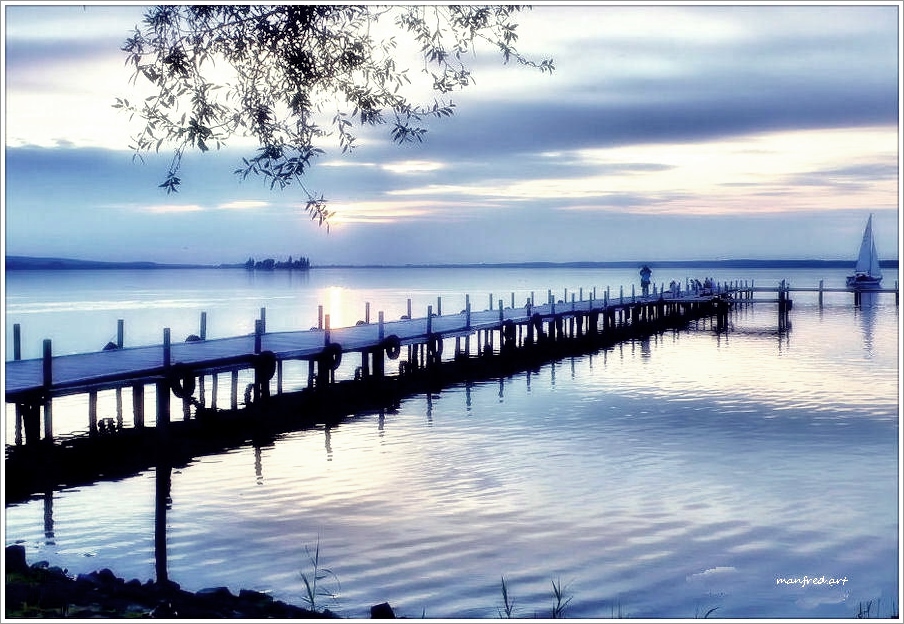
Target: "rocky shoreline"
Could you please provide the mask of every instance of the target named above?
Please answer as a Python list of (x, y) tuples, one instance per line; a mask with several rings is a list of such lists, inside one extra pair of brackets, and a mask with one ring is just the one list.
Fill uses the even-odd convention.
[[(136, 579), (125, 581), (107, 568), (71, 578), (65, 570), (40, 562), (29, 565), (26, 560), (24, 546), (11, 544), (5, 551), (5, 619), (10, 618), (95, 618), (238, 619), (331, 619), (340, 617), (328, 610), (313, 611), (279, 601), (264, 593), (242, 589), (236, 596), (226, 587), (207, 588), (194, 593), (183, 590), (175, 583), (142, 582)], [(371, 607), (372, 618), (393, 618), (394, 614), (388, 602)]]

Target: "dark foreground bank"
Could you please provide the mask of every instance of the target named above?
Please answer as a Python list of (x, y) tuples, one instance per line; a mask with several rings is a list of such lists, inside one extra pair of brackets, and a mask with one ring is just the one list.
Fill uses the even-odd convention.
[[(5, 611), (4, 618), (118, 618), (217, 619), (223, 618), (244, 619), (329, 619), (339, 617), (329, 610), (313, 611), (275, 600), (267, 594), (242, 589), (237, 596), (224, 587), (204, 589), (194, 593), (183, 590), (175, 583), (158, 584), (152, 581), (126, 580), (116, 577), (112, 571), (104, 569), (72, 578), (62, 569), (48, 566), (44, 563), (27, 564), (24, 546), (12, 545), (6, 547)], [(372, 617), (394, 617), (390, 606), (385, 603), (371, 608)]]

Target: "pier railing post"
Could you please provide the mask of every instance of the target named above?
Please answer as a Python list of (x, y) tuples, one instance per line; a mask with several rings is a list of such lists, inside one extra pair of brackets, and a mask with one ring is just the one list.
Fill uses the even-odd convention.
[(165, 369), (168, 369), (171, 363), (171, 335), (170, 328), (164, 328), (163, 333), (163, 365)]

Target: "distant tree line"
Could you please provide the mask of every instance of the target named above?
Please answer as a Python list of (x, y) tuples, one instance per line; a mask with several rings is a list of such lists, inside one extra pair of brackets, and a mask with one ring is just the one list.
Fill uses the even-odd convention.
[(294, 260), (290, 255), (287, 261), (283, 262), (271, 258), (255, 261), (253, 257), (249, 257), (244, 266), (247, 270), (268, 270), (282, 269), (307, 270), (311, 267), (309, 258), (302, 256)]

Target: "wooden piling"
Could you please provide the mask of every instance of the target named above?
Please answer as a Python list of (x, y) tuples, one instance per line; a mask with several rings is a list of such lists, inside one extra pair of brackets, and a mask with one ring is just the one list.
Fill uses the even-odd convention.
[(52, 400), (50, 397), (50, 390), (52, 386), (52, 344), (50, 339), (43, 340), (43, 364), (42, 368), (43, 374), (44, 402), (44, 439), (47, 441), (53, 441), (52, 412)]
[(144, 422), (144, 384), (133, 384), (132, 389), (133, 419), (133, 426), (136, 428), (143, 428), (145, 423)]
[(202, 310), (200, 317), (199, 336), (202, 340), (206, 340), (207, 330), (207, 313)]
[(88, 397), (88, 408), (89, 430), (90, 435), (97, 435), (97, 390), (90, 390)]
[(117, 348), (122, 349), (124, 345), (124, 319), (118, 319), (117, 324), (117, 338), (116, 345), (117, 343)]

